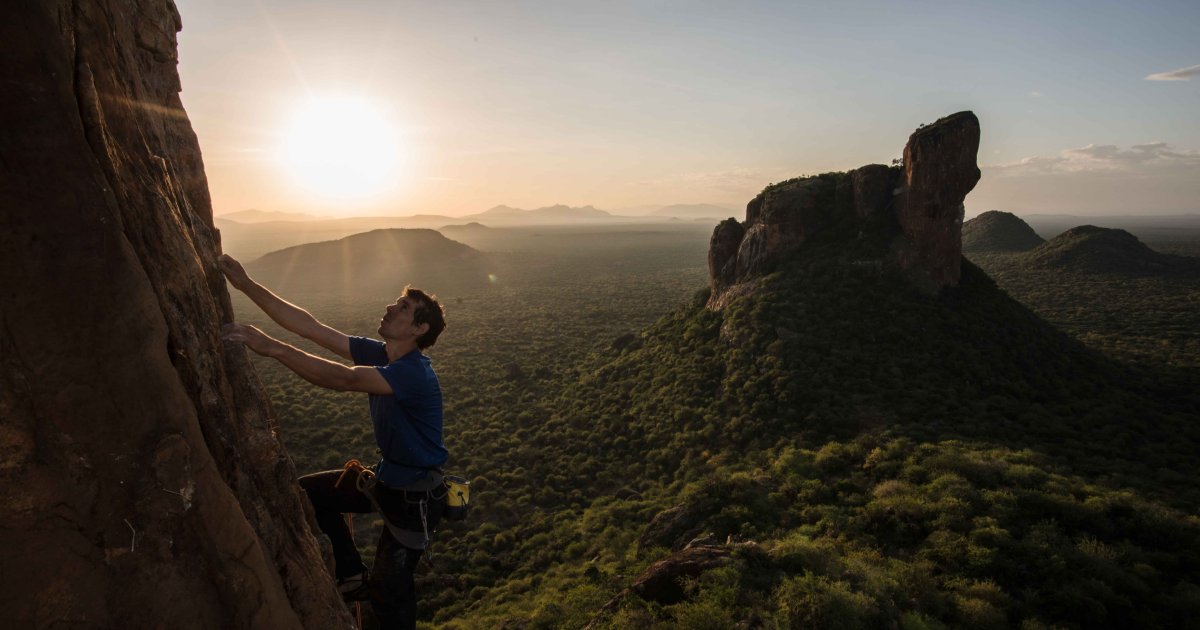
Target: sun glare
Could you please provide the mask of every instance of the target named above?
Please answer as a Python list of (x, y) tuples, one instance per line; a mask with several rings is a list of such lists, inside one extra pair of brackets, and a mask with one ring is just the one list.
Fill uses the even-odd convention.
[(309, 192), (331, 200), (356, 200), (377, 196), (391, 188), (396, 183), (400, 156), (399, 138), (394, 127), (366, 99), (347, 97), (329, 97), (310, 100), (299, 108), (285, 129), (280, 151), (280, 160), (299, 185)]

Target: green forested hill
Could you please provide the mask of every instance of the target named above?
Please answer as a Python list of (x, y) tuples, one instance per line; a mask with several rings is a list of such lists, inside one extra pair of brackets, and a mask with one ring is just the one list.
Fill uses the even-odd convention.
[(1024, 251), (1035, 248), (1045, 242), (1028, 224), (1014, 214), (1002, 211), (992, 210), (983, 213), (962, 224), (962, 248), (964, 252), (975, 251), (979, 252), (994, 251)]
[(1068, 230), (1028, 252), (1024, 257), (1023, 263), (1027, 266), (1040, 269), (1057, 269), (1076, 272), (1120, 274), (1130, 276), (1156, 276), (1170, 275), (1186, 277), (1200, 277), (1200, 267), (1193, 258), (1159, 253), (1144, 244), (1134, 235), (1124, 230), (1083, 225)]
[[(962, 285), (937, 297), (924, 296), (867, 261), (877, 252), (848, 250), (844, 243), (812, 248), (765, 279), (757, 294), (715, 314), (704, 309), (705, 294), (646, 330), (631, 347), (598, 354), (548, 392), (515, 409), (494, 409), (460, 445), (483, 476), (482, 524), (447, 543), (461, 587), (476, 597), (445, 596), (435, 619), (456, 627), (487, 627), (506, 622), (542, 627), (577, 627), (596, 617), (598, 626), (757, 627), (1177, 627), (1200, 615), (1200, 523), (1193, 515), (1200, 500), (1194, 470), (1198, 408), (1194, 385), (1183, 374), (1140, 372), (1121, 366), (1059, 332), (1003, 293), (978, 269), (966, 264)], [(697, 536), (729, 552), (728, 564), (685, 581), (680, 603), (620, 593), (649, 562), (665, 558)]]
[[(1003, 289), (1052, 324), (1116, 359), (1148, 366), (1168, 365), (1200, 374), (1200, 260), (1195, 241), (1152, 241), (1153, 250), (1121, 231), (1114, 240), (1102, 233), (1094, 240), (1086, 229), (1076, 236), (1069, 231), (1034, 251), (1021, 253), (972, 252), (967, 255), (990, 275)], [(1134, 257), (1123, 252), (1131, 243)], [(1112, 240), (1123, 246), (1111, 248)], [(1148, 260), (1150, 264), (1138, 264), (1140, 259)], [(1170, 255), (1165, 252), (1178, 252), (1186, 255)], [(1048, 261), (1073, 264), (1044, 264)]]
[(486, 285), (489, 262), (481, 252), (430, 229), (379, 229), (334, 240), (303, 244), (268, 253), (246, 265), (249, 272), (280, 291), (292, 292), (313, 286), (335, 288), (345, 295), (372, 294), (380, 297), (399, 293), (407, 282), (422, 286), (437, 286), (457, 292), (477, 290)]

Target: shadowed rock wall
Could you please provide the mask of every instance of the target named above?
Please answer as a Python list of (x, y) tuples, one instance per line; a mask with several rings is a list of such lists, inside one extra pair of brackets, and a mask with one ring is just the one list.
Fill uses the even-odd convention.
[(232, 317), (229, 298), (214, 260), (219, 250), (198, 144), (179, 100), (176, 39), (181, 19), (170, 0), (0, 2), (0, 254), (0, 406), (0, 607), (12, 627), (154, 628), (332, 628), (352, 626), (309, 528), (308, 506), (295, 481), (295, 469), (276, 435), (269, 405), (243, 349), (222, 346), (217, 328)]
[(849, 239), (866, 231), (878, 232), (892, 240), (887, 259), (879, 261), (900, 268), (917, 286), (932, 291), (958, 284), (961, 272), (961, 233), (964, 199), (981, 177), (975, 161), (981, 132), (977, 118), (970, 111), (957, 113), (915, 130), (905, 146), (903, 168), (869, 164), (849, 172), (798, 178), (772, 185), (748, 203), (745, 222), (730, 218), (718, 225), (711, 238), (708, 262), (712, 291), (708, 306), (718, 310), (735, 297), (753, 292), (753, 281), (769, 269), (774, 262), (815, 238), (829, 237), (836, 232)]

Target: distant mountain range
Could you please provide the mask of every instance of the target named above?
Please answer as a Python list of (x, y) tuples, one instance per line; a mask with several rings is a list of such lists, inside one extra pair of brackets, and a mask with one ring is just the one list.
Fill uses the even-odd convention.
[(527, 210), (500, 205), (482, 212), (460, 217), (434, 214), (420, 214), (405, 216), (368, 216), (333, 218), (296, 213), (279, 213), (250, 210), (215, 216), (214, 223), (220, 231), (224, 252), (248, 259), (290, 246), (342, 238), (353, 234), (383, 229), (441, 229), (452, 225), (475, 224), (491, 228), (505, 228), (555, 226), (677, 225), (690, 227), (716, 223), (716, 218), (679, 217), (669, 214), (669, 208), (680, 208), (680, 214), (690, 207), (695, 214), (699, 206), (669, 206), (649, 216), (634, 216), (618, 215), (590, 206), (576, 207), (557, 205)]
[(556, 205), (527, 210), (502, 205), (498, 205), (486, 211), (458, 218), (459, 221), (478, 222), (492, 226), (505, 225), (566, 224), (607, 222), (615, 220), (629, 220), (631, 217), (621, 217), (592, 206), (574, 207), (563, 205)]
[(424, 227), (476, 221), (488, 225), (552, 225), (606, 222), (639, 222), (674, 218), (686, 220), (699, 219), (721, 219), (737, 215), (740, 211), (709, 204), (680, 204), (665, 206), (644, 214), (616, 214), (590, 205), (579, 207), (558, 204), (528, 210), (500, 204), (482, 212), (456, 217), (437, 214), (421, 214), (398, 216), (366, 216), (344, 217), (319, 216), (304, 213), (265, 211), (250, 209), (215, 216), (217, 222), (233, 222), (243, 224), (275, 222), (350, 222), (362, 225), (369, 224), (384, 227)]
[(258, 223), (280, 221), (309, 221), (326, 219), (331, 218), (302, 213), (267, 211), (248, 209), (217, 216), (216, 219), (241, 223)]

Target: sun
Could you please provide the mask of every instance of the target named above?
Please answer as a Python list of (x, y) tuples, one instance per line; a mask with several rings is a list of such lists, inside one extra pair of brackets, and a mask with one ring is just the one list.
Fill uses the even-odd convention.
[(360, 97), (336, 96), (309, 100), (300, 106), (287, 124), (279, 150), (279, 159), (298, 185), (308, 192), (329, 200), (360, 200), (378, 196), (392, 188), (397, 182), (401, 154), (399, 137), (394, 127), (369, 100)]

